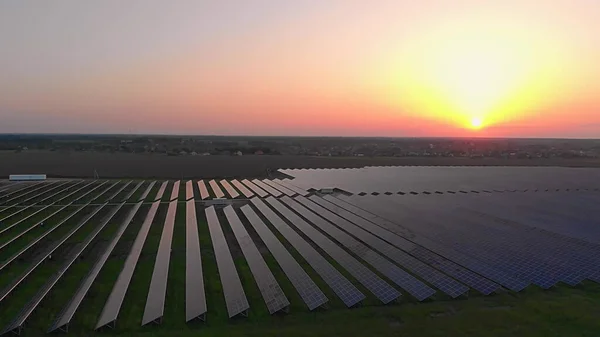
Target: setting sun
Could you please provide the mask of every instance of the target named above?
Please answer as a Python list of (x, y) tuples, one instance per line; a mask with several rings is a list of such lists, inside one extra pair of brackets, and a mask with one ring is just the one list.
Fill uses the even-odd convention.
[(481, 129), (483, 126), (483, 122), (481, 118), (479, 117), (473, 117), (470, 122), (470, 127), (473, 129)]

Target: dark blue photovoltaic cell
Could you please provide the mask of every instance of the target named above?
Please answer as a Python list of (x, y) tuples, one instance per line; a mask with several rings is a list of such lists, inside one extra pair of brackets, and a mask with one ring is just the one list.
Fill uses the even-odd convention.
[(257, 284), (270, 314), (273, 314), (280, 311), (286, 311), (290, 304), (288, 300), (255, 244), (237, 215), (232, 206), (227, 206), (223, 210), (233, 232)]
[[(358, 290), (353, 284), (336, 269), (317, 251), (267, 206), (258, 198), (252, 198), (251, 202), (301, 255), (345, 304), (346, 306), (351, 307), (358, 304), (365, 299), (365, 295)], [(268, 197), (267, 202), (287, 219), (294, 223), (302, 223), (302, 220), (289, 209), (276, 199)]]
[(205, 208), (205, 213), (207, 221), (218, 269), (229, 317), (230, 318), (240, 315), (246, 315), (249, 308), (248, 302), (240, 279), (222, 229), (215, 210), (214, 206)]
[[(306, 213), (305, 217), (329, 235), (341, 243), (358, 256), (361, 257), (379, 271), (415, 297), (419, 302), (436, 294), (434, 290), (400, 268), (390, 263), (382, 257), (378, 257), (377, 253), (353, 238), (341, 230), (314, 216), (310, 216)], [(409, 256), (399, 256), (403, 253), (390, 245), (365, 232), (358, 232), (353, 229), (360, 231), (361, 229), (357, 227), (351, 228), (352, 224), (346, 223), (342, 224), (343, 219), (338, 217), (334, 218), (332, 213), (303, 197), (298, 197), (296, 200), (317, 214), (335, 224), (347, 230), (380, 251), (385, 256), (396, 262), (401, 259), (399, 265), (403, 267), (410, 263)], [(460, 296), (469, 289), (465, 287), (459, 288), (461, 285), (457, 283), (456, 293), (451, 293), (453, 297)]]
[(397, 223), (387, 220), (392, 219), (396, 222), (396, 218), (392, 212), (394, 208), (390, 208), (378, 202), (374, 202), (361, 197), (350, 198), (343, 200), (379, 215), (369, 219), (376, 224), (410, 241), (420, 245), (430, 250), (435, 253), (445, 257), (460, 265), (461, 265), (506, 287), (507, 288), (518, 292), (526, 288), (530, 283), (526, 281), (516, 278), (506, 273), (496, 269), (484, 262), (438, 243), (422, 235), (417, 234), (401, 227)]
[[(401, 294), (382, 279), (332, 241), (309, 224), (303, 221), (292, 222), (300, 230), (332, 257), (369, 290), (384, 303), (388, 303), (397, 299)], [(369, 250), (357, 250), (359, 256), (367, 261), (386, 276), (391, 276), (395, 279), (401, 279), (406, 274), (376, 253)], [(323, 219), (317, 216), (294, 200), (286, 196), (280, 199), (291, 208), (313, 223), (319, 223)]]
[[(491, 294), (499, 289), (499, 285), (447, 259), (434, 253), (419, 245), (413, 243), (378, 226), (374, 223), (366, 220), (369, 216), (361, 217), (347, 210), (357, 210), (350, 205), (332, 196), (325, 196), (324, 199), (339, 207), (335, 208), (317, 200), (314, 201), (352, 222), (396, 246), (422, 261), (442, 271), (476, 290), (485, 295)], [(358, 214), (363, 210), (359, 209)]]
[(296, 289), (310, 310), (316, 309), (329, 301), (323, 292), (317, 286), (283, 245), (253, 210), (248, 204), (240, 208), (244, 214), (274, 257), (284, 272)]

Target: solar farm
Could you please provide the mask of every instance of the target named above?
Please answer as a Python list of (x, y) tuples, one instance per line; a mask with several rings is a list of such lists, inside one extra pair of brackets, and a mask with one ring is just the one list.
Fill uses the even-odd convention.
[(368, 167), (352, 169), (282, 169), (274, 179), (174, 180), (119, 180), (51, 179), (41, 182), (0, 181), (0, 335), (17, 334), (35, 336), (46, 333), (105, 334), (150, 331), (165, 326), (185, 326), (198, 331), (211, 324), (237, 325), (246, 321), (279, 319), (304, 313), (321, 314), (356, 310), (366, 307), (417, 305), (422, 303), (462, 301), (537, 288), (547, 292), (558, 286), (577, 287), (586, 282), (600, 283), (600, 214), (597, 207), (600, 197), (600, 170), (579, 168), (489, 167)]

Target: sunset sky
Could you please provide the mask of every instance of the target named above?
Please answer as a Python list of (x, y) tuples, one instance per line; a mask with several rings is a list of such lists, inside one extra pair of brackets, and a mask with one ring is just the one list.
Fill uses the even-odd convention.
[(342, 0), (228, 0), (212, 1), (104, 0), (100, 1), (58, 0), (47, 1), (7, 0), (0, 1), (0, 133), (146, 133), (179, 134), (375, 136), (556, 137), (600, 138), (600, 1), (596, 0), (378, 0), (374, 1)]

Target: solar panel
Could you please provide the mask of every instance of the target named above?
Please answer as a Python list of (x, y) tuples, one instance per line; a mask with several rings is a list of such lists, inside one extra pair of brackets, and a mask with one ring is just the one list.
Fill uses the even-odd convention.
[[(382, 254), (421, 278), (430, 284), (436, 287), (451, 297), (456, 298), (467, 293), (469, 288), (403, 251), (395, 247), (367, 231), (364, 227), (360, 227), (355, 224), (340, 217), (334, 211), (343, 212), (340, 208), (332, 204), (317, 196), (311, 196), (310, 200), (303, 198), (299, 198), (301, 203), (321, 216), (359, 239), (374, 248)], [(409, 285), (413, 287), (412, 281)], [(420, 285), (420, 281), (415, 285)]]
[[(143, 246), (161, 201), (156, 201), (152, 205), (137, 235), (129, 254), (119, 275), (105, 304), (99, 319), (96, 325), (96, 330), (108, 325), (114, 326), (130, 282), (141, 253)], [(159, 190), (158, 200), (163, 196)], [(161, 189), (164, 193), (162, 186)]]
[[(420, 301), (424, 300), (434, 295), (435, 291), (402, 269), (393, 264), (368, 247), (341, 230), (332, 225), (323, 219), (324, 218), (334, 223), (339, 226), (343, 226), (353, 234), (364, 240), (377, 246), (381, 253), (405, 267), (409, 265), (416, 268), (417, 263), (411, 260), (401, 252), (386, 243), (382, 242), (366, 233), (359, 228), (348, 223), (314, 203), (303, 197), (299, 197), (295, 199), (309, 209), (301, 209), (298, 204), (298, 209), (302, 211), (302, 215), (333, 238), (339, 242), (368, 263), (399, 286), (404, 289)], [(419, 265), (419, 269), (412, 271), (422, 277), (424, 266)], [(469, 290), (463, 286), (464, 290), (457, 295), (452, 292), (451, 296), (456, 297)], [(307, 210), (311, 209), (314, 213)]]
[(140, 181), (122, 200), (122, 201), (126, 201), (130, 199), (133, 195), (140, 187), (144, 182), (145, 181)]
[(250, 198), (255, 195), (254, 194), (254, 193), (241, 183), (240, 182), (236, 180), (232, 180), (231, 182), (246, 198)]
[(204, 200), (210, 197), (209, 193), (204, 182), (204, 181), (201, 180), (197, 182), (200, 193), (201, 200)]
[(216, 214), (214, 206), (205, 208), (205, 213), (207, 220), (210, 234), (224, 295), (229, 317), (230, 318), (240, 315), (247, 316), (249, 305), (232, 257), (225, 239), (224, 234)]
[(35, 262), (31, 265), (18, 277), (10, 284), (6, 287), (0, 293), (0, 303), (20, 284), (24, 281), (26, 277), (30, 275), (45, 259), (57, 249), (66, 241), (78, 230), (85, 224), (105, 206), (105, 204), (97, 207), (86, 217), (77, 225), (73, 228), (61, 239), (56, 242), (52, 245), (43, 253), (39, 256)]
[(161, 185), (157, 193), (157, 194), (153, 200), (156, 201), (162, 199), (163, 196), (167, 186), (168, 182), (169, 181), (164, 181)]
[[(58, 195), (65, 192), (63, 191), (59, 191), (38, 201), (26, 206), (22, 207), (21, 207), (14, 212), (7, 215), (5, 215), (1, 218), (0, 219), (0, 223), (1, 223), (6, 220), (31, 208), (34, 206), (39, 204), (47, 200), (52, 198), (57, 195)], [(94, 182), (90, 182), (83, 187), (81, 187), (77, 190), (74, 191), (70, 193), (71, 195), (79, 191), (85, 187), (90, 186)], [(67, 191), (79, 185), (84, 182), (82, 182), (74, 184), (66, 189)], [(61, 200), (63, 199), (65, 198), (61, 198)], [(60, 201), (59, 199), (57, 202)]]
[[(72, 192), (53, 203), (49, 205), (42, 207), (30, 214), (23, 218), (22, 218), (8, 226), (0, 230), (0, 234), (2, 234), (16, 226), (21, 223), (31, 218), (52, 206), (54, 204), (73, 195), (91, 184), (91, 183), (84, 186)], [(102, 183), (89, 190), (80, 197), (84, 197), (98, 188), (105, 183)], [(17, 213), (14, 213), (0, 220), (1, 222), (11, 217)]]
[(190, 180), (186, 182), (186, 201), (194, 198), (193, 184), (194, 183)]
[(140, 197), (138, 200), (138, 201), (145, 200), (156, 183), (156, 181), (152, 181), (148, 186), (145, 191)]
[(16, 194), (20, 194), (26, 192), (39, 186), (44, 184), (44, 182), (36, 182), (38, 183), (29, 184), (25, 184), (21, 187), (12, 191), (1, 196), (0, 195), (0, 199), (4, 199)]
[[(170, 202), (165, 220), (156, 258), (147, 298), (146, 304), (142, 321), (142, 326), (152, 322), (158, 323), (162, 322), (166, 292), (172, 241), (176, 213), (177, 211), (177, 199)], [(180, 186), (175, 186), (173, 191), (176, 196), (178, 195), (175, 191)]]
[(175, 181), (173, 187), (171, 191), (171, 195), (169, 200), (172, 201), (178, 199), (180, 185), (180, 181)]
[[(54, 286), (89, 245), (96, 237), (99, 233), (121, 208), (124, 204), (120, 204), (112, 209), (111, 211), (91, 233), (86, 238), (69, 257), (63, 265), (45, 284), (36, 294), (23, 308), (19, 314), (4, 330), (0, 335), (13, 331), (21, 331), (23, 325), (28, 318)], [(61, 243), (61, 244), (69, 238), (67, 236)], [(71, 235), (75, 233), (75, 231), (71, 231)], [(98, 207), (100, 208), (104, 207), (105, 205)]]
[(261, 180), (264, 182), (264, 183), (279, 191), (284, 193), (286, 195), (291, 197), (296, 195), (297, 193), (280, 184), (274, 182), (268, 179)]
[(118, 194), (119, 194), (132, 183), (132, 181), (128, 181), (128, 182), (124, 184), (121, 188), (116, 191), (110, 196), (107, 199), (107, 201), (110, 201), (118, 196)]
[(288, 181), (286, 180), (275, 179), (272, 181), (283, 186), (293, 191), (298, 194), (303, 196), (307, 196), (309, 193), (309, 192), (299, 187), (294, 185)]
[(284, 194), (261, 181), (257, 179), (255, 179), (251, 181), (259, 187), (268, 193), (276, 197), (283, 195)]
[(267, 197), (269, 194), (252, 182), (247, 180), (248, 179), (244, 179), (243, 181), (242, 179), (242, 183), (252, 190), (255, 194), (262, 198)]
[(261, 238), (286, 275), (300, 295), (310, 310), (317, 308), (325, 304), (329, 301), (325, 295), (312, 280), (293, 257), (271, 231), (258, 216), (248, 204), (240, 208), (245, 216)]
[[(396, 203), (396, 209), (406, 210), (407, 213), (412, 213), (414, 217), (427, 221), (427, 226), (420, 226), (413, 228), (437, 240), (455, 249), (479, 258), (496, 267), (519, 278), (527, 280), (543, 288), (547, 288), (557, 283), (558, 278), (550, 278), (548, 274), (543, 274), (544, 266), (538, 261), (533, 261), (532, 257), (522, 253), (498, 233), (494, 233), (484, 224), (478, 224), (470, 222), (466, 218), (457, 219), (454, 211), (443, 209), (439, 214), (425, 206), (421, 209), (412, 209), (407, 206)], [(430, 209), (429, 214), (421, 214), (426, 209)], [(503, 244), (498, 244), (495, 240), (503, 240)], [(408, 222), (406, 226), (414, 226), (412, 222)], [(438, 221), (441, 217), (445, 221)]]
[(290, 303), (274, 276), (268, 267), (261, 254), (238, 217), (232, 206), (225, 206), (224, 211), (225, 215), (231, 227), (233, 232), (257, 284), (270, 314), (282, 311), (288, 311)]
[(346, 203), (332, 196), (325, 196), (324, 199), (338, 206), (337, 208), (331, 207), (321, 202), (316, 201), (322, 206), (351, 221), (362, 228), (393, 244), (397, 247), (407, 252), (422, 261), (444, 272), (485, 295), (491, 294), (499, 289), (499, 285), (461, 266), (441, 256), (435, 254), (423, 247), (413, 243), (378, 226), (374, 223), (343, 209), (354, 210), (360, 213), (367, 213), (356, 207)]
[[(0, 192), (4, 192), (8, 190), (20, 187), (22, 184), (23, 186), (23, 182), (19, 182), (13, 183), (10, 182), (5, 185), (7, 186), (2, 186), (2, 188), (0, 188)], [(5, 196), (0, 196), (0, 198), (4, 197)]]
[(195, 200), (188, 200), (186, 203), (186, 293), (186, 322), (198, 318), (204, 321), (207, 308), (204, 285), (200, 246), (199, 240)]
[(100, 272), (115, 247), (132, 220), (139, 210), (143, 202), (138, 202), (129, 212), (128, 214), (121, 224), (115, 235), (103, 253), (96, 262), (79, 287), (71, 299), (54, 321), (53, 325), (49, 328), (48, 333), (60, 329), (61, 330), (68, 331), (68, 326), (77, 310), (91, 287), (97, 276)]
[[(48, 191), (41, 191), (39, 190), (54, 186), (55, 185), (59, 182), (57, 180), (56, 182), (52, 182), (45, 184), (41, 184), (34, 186), (35, 187), (26, 191), (28, 192), (21, 194), (20, 194), (7, 200), (4, 200), (0, 202), (2, 204), (7, 204), (15, 200), (17, 200), (33, 193), (35, 193), (37, 197), (38, 196), (47, 192)], [(53, 188), (49, 189), (52, 190)]]
[[(365, 295), (360, 292), (353, 284), (336, 269), (318, 252), (289, 226), (257, 197), (251, 199), (252, 203), (300, 254), (321, 277), (343, 302), (349, 307), (356, 305), (365, 299)], [(291, 221), (303, 221), (277, 200), (271, 197), (266, 200), (278, 211)]]
[[(541, 233), (534, 233), (535, 229), (510, 220), (484, 215), (477, 212), (471, 213), (455, 212), (468, 226), (469, 235), (494, 235), (494, 242), (486, 238), (480, 238), (480, 244), (485, 244), (491, 252), (496, 251), (499, 258), (510, 251), (510, 255), (503, 258), (505, 264), (510, 263), (506, 268), (513, 268), (517, 265), (522, 265), (529, 279), (544, 288), (548, 288), (560, 281), (575, 285), (585, 279), (586, 273), (590, 271), (589, 264), (575, 257), (577, 249), (567, 248), (561, 240), (552, 240)], [(527, 256), (527, 261), (509, 262), (515, 255)], [(501, 246), (496, 243), (495, 239), (504, 241)], [(580, 256), (590, 256), (588, 252)], [(486, 209), (480, 206), (480, 210)], [(486, 221), (478, 226), (482, 221)]]
[[(297, 221), (292, 223), (318, 245), (368, 289), (380, 300), (384, 303), (390, 303), (402, 295), (399, 292), (353, 257), (335, 243), (313, 227), (303, 221)], [(285, 196), (281, 200), (297, 212), (312, 222), (320, 222), (320, 218), (289, 197)], [(373, 253), (373, 257), (372, 261), (380, 268), (383, 266), (393, 268), (392, 263), (385, 264), (385, 262), (379, 263), (381, 260)], [(365, 257), (370, 259), (370, 256), (362, 256)]]
[[(13, 242), (17, 240), (25, 235), (29, 232), (38, 228), (38, 226), (48, 219), (66, 209), (70, 204), (63, 206), (49, 215), (33, 224), (32, 225), (10, 239), (4, 242), (0, 246), (0, 250), (1, 250)], [(20, 250), (18, 253), (2, 263), (0, 266), (1, 271), (7, 264), (11, 262), (28, 249), (34, 244), (30, 243)], [(34, 214), (26, 217), (20, 220), (13, 224), (13, 226), (18, 224), (32, 217), (35, 213)], [(103, 191), (99, 194), (101, 195), (105, 193), (111, 188), (109, 187)], [(58, 227), (55, 225), (49, 232)], [(35, 239), (34, 241), (36, 244), (39, 240)], [(48, 235), (46, 234), (42, 234), (41, 237)], [(88, 205), (92, 202), (88, 202), (87, 205)], [(91, 192), (89, 190), (86, 194)], [(48, 207), (44, 207), (45, 210)]]
[(230, 196), (230, 197), (234, 199), (238, 197), (240, 194), (230, 185), (228, 181), (224, 180), (220, 180), (221, 185), (222, 185)]
[(358, 205), (367, 209), (372, 210), (382, 217), (376, 217), (371, 220), (378, 225), (410, 241), (418, 244), (463, 266), (500, 284), (514, 291), (518, 292), (526, 288), (530, 283), (526, 281), (516, 278), (509, 274), (490, 266), (484, 262), (438, 243), (425, 236), (414, 233), (403, 228), (396, 223), (387, 219), (396, 219), (391, 209), (380, 203), (375, 203), (364, 198), (354, 198), (347, 201), (355, 205)]
[(220, 188), (215, 180), (211, 180), (210, 182), (209, 180), (209, 185), (210, 185), (214, 193), (216, 198), (221, 198), (225, 197), (225, 195)]

